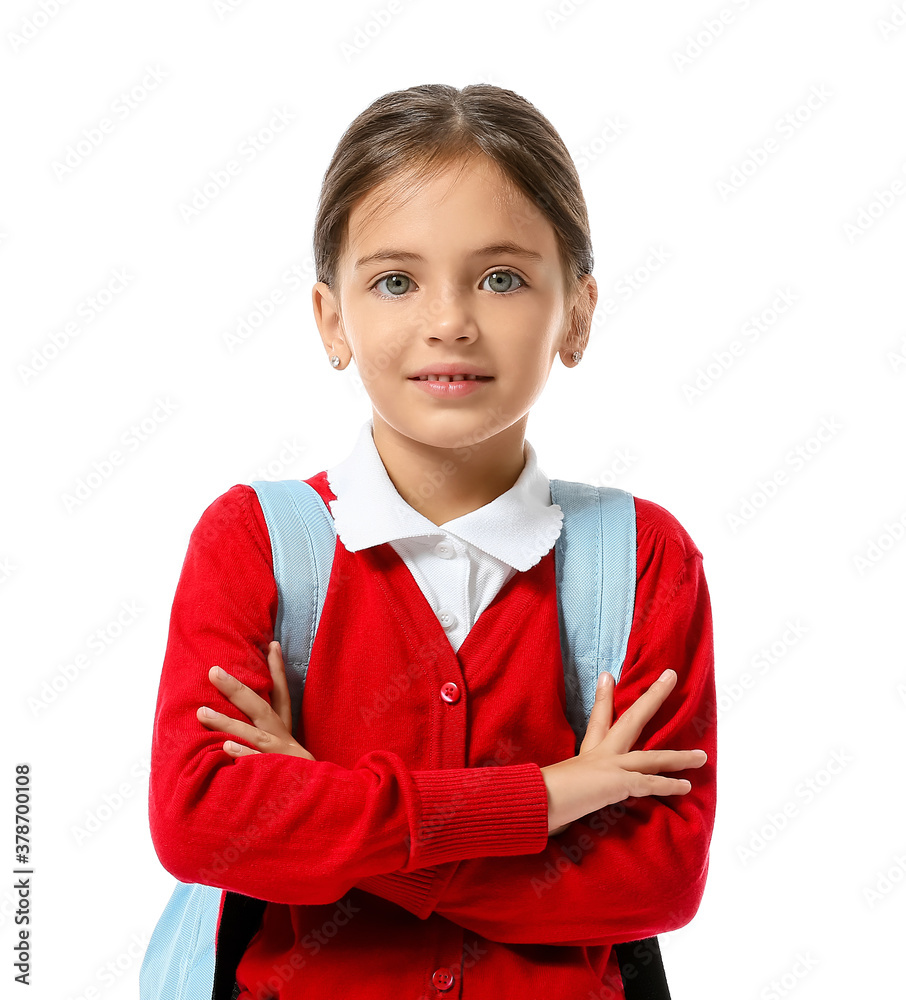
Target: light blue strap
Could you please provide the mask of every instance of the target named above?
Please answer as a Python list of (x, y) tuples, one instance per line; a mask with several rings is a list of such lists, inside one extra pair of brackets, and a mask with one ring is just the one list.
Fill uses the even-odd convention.
[[(257, 481), (251, 484), (256, 490), (268, 526), (278, 591), (278, 607), (275, 635), (282, 647), (293, 708), (293, 732), (297, 731), (302, 692), (314, 637), (327, 592), (336, 540), (333, 519), (318, 493), (306, 482), (292, 480), (279, 482)], [(178, 882), (154, 930), (139, 973), (140, 1000), (210, 1000), (215, 973), (215, 943), (222, 890), (210, 886)]]
[(633, 618), (636, 578), (636, 532), (634, 500), (632, 494), (615, 488), (551, 479), (551, 497), (564, 511), (563, 527), (555, 546), (555, 567), (564, 667), (568, 719), (576, 735), (577, 752), (586, 731), (599, 675), (605, 670), (611, 673), (615, 682), (619, 680)]
[(221, 896), (221, 889), (204, 885), (178, 882), (152, 934), (139, 971), (139, 1000), (210, 1000), (213, 984), (215, 960), (215, 936)]
[(281, 643), (292, 706), (293, 732), (297, 732), (302, 695), (314, 638), (327, 593), (336, 542), (336, 534), (333, 519), (322, 498), (311, 485), (301, 480), (255, 481), (251, 483), (258, 496), (269, 532), (279, 599), (274, 638)]

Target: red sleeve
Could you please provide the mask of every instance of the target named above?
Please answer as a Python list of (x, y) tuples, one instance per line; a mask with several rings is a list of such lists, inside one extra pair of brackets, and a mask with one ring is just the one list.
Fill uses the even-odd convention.
[(464, 860), (435, 870), (432, 887), (416, 896), (409, 885), (416, 873), (365, 879), (361, 887), (390, 898), (425, 919), (432, 911), (487, 938), (502, 942), (591, 946), (638, 939), (678, 929), (694, 918), (704, 892), (716, 803), (716, 704), (710, 603), (700, 553), (679, 523), (659, 505), (637, 499), (638, 555), (636, 607), (625, 663), (613, 697), (615, 720), (670, 666), (678, 672), (677, 682), (670, 696), (640, 734), (636, 749), (705, 749), (709, 759), (704, 766), (668, 775), (689, 778), (693, 790), (682, 796), (631, 798), (583, 817), (536, 855)]
[(252, 487), (237, 484), (207, 507), (193, 530), (174, 597), (154, 722), (149, 807), (151, 836), (161, 864), (181, 881), (204, 883), (277, 903), (316, 904), (336, 901), (362, 878), (394, 871), (407, 872), (468, 858), (543, 850), (547, 837), (547, 794), (539, 766), (533, 763), (497, 768), (413, 771), (393, 752), (375, 751), (362, 756), (354, 768), (273, 753), (233, 759), (222, 751), (224, 735), (204, 728), (194, 714), (201, 704), (244, 721), (244, 717), (207, 679), (209, 667), (218, 663), (266, 699), (272, 686), (266, 662), (267, 644), (272, 640), (277, 603), (269, 540), (260, 530), (260, 506)]

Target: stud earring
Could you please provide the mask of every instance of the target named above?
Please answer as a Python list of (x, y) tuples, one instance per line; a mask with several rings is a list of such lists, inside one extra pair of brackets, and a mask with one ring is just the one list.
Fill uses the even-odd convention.
[(574, 362), (578, 363), (583, 353), (579, 351), (574, 351), (572, 355)]
[(330, 361), (332, 365), (336, 368), (338, 368), (341, 362), (339, 357), (334, 355), (330, 357)]

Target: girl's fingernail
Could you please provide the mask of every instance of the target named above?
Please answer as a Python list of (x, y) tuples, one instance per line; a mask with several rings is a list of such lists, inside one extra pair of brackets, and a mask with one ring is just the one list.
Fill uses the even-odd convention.
[(673, 670), (668, 668), (662, 674), (659, 678), (660, 682), (668, 679), (675, 673)]
[(224, 670), (219, 666), (215, 665), (212, 669), (218, 678), (224, 679), (228, 676)]
[(598, 682), (599, 687), (603, 688), (607, 686), (612, 678), (612, 676), (609, 672), (605, 670), (600, 676)]
[(213, 718), (217, 717), (218, 713), (205, 706), (201, 708), (201, 714), (208, 718)]
[(239, 745), (231, 741), (226, 741), (224, 744), (224, 749), (233, 752), (239, 752), (241, 748)]

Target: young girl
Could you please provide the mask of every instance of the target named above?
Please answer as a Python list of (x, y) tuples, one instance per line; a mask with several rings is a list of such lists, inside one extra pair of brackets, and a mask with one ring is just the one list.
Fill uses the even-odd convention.
[(567, 718), (553, 554), (563, 517), (524, 431), (556, 357), (572, 369), (585, 354), (596, 296), (586, 209), (573, 162), (553, 126), (526, 99), (498, 87), (423, 85), (382, 96), (348, 127), (325, 174), (315, 229), (314, 313), (329, 362), (338, 370), (355, 361), (373, 409), (347, 459), (307, 480), (329, 507), (338, 536), (330, 582), (311, 656), (298, 727), (292, 734), (280, 649), (272, 642), (278, 601), (267, 527), (253, 487), (237, 484), (207, 507), (193, 531), (174, 600), (153, 733), (150, 828), (160, 861), (176, 878), (226, 889), (217, 938), (218, 979), (240, 1000), (355, 998), (599, 998), (624, 996), (612, 945), (675, 930), (693, 919), (704, 890), (715, 809), (716, 719), (710, 608), (700, 552), (680, 524), (658, 504), (636, 498), (637, 582), (632, 628), (619, 685), (604, 671), (580, 754)]

